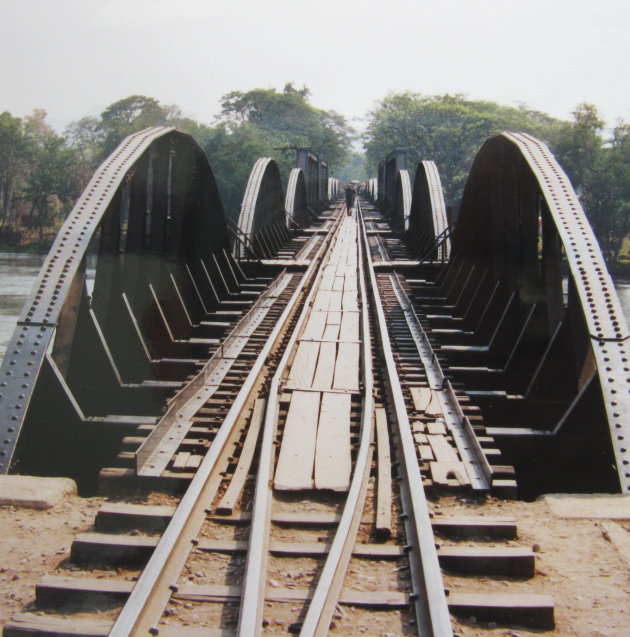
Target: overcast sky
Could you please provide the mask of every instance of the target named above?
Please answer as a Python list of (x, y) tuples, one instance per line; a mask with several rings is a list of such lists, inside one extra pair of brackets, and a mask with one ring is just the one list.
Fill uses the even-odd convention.
[(0, 109), (21, 117), (36, 108), (47, 109), (50, 123), (60, 132), (69, 122), (88, 115), (98, 116), (108, 104), (133, 94), (143, 94), (182, 108), (184, 114), (209, 124), (217, 112), (220, 96), (230, 91), (264, 87), (282, 88), (287, 81), (310, 87), (314, 106), (335, 110), (349, 118), (361, 117), (388, 93), (409, 90), (426, 94), (464, 93), (475, 99), (488, 99), (512, 106), (521, 103), (565, 119), (580, 101), (595, 103), (610, 126), (619, 118), (630, 120), (630, 2), (626, 0), (221, 0), (0, 0)]

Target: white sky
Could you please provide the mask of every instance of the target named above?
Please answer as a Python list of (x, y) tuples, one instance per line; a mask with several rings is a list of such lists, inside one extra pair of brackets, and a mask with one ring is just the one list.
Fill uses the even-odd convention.
[(60, 132), (71, 121), (87, 115), (97, 116), (108, 104), (133, 94), (143, 94), (180, 107), (185, 114), (208, 124), (219, 110), (219, 97), (229, 91), (265, 87), (282, 88), (287, 81), (310, 87), (314, 106), (335, 110), (349, 118), (361, 117), (390, 91), (410, 90), (426, 94), (459, 93), (512, 106), (520, 102), (565, 119), (580, 101), (593, 102), (611, 126), (619, 117), (630, 121), (630, 3), (626, 0), (96, 0), (0, 0), (0, 109), (21, 117), (36, 108), (47, 109), (50, 123)]

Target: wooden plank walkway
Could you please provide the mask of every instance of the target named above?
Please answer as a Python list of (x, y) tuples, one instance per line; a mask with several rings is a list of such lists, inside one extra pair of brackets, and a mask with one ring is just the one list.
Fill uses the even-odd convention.
[(284, 390), (290, 399), (273, 486), (279, 490), (324, 489), (344, 492), (349, 488), (351, 472), (351, 454), (350, 429), (352, 395), (359, 392), (361, 339), (360, 328), (360, 308), (358, 294), (358, 228), (355, 218), (344, 218), (340, 232), (317, 287), (310, 312), (298, 341)]

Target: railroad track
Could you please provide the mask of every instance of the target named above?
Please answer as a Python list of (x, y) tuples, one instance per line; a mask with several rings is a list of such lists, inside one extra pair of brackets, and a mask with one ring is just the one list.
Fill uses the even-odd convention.
[[(382, 218), (366, 206), (350, 218), (341, 204), (325, 217), (321, 230), (281, 257), (309, 261), (308, 267), (282, 270), (240, 319), (204, 365), (171, 402), (165, 416), (156, 424), (146, 423), (125, 440), (119, 466), (101, 472), (102, 488), (112, 499), (96, 515), (94, 531), (76, 536), (65, 574), (44, 577), (36, 589), (35, 607), (42, 614), (21, 616), (4, 628), (4, 634), (161, 635), (354, 634), (453, 635), (450, 614), (474, 615), (478, 620), (551, 628), (554, 608), (548, 598), (477, 594), (476, 577), (528, 578), (534, 576), (534, 557), (530, 550), (501, 545), (518, 534), (514, 520), (433, 513), (433, 502), (443, 494), (459, 499), (483, 499), (489, 493), (509, 495), (514, 486), (508, 467), (502, 467), (479, 414), (458, 386), (451, 383), (447, 365), (426, 330), (426, 319), (414, 309), (414, 294), (440, 295), (439, 283), (411, 281), (381, 266), (395, 257), (404, 258), (404, 249), (388, 236)], [(442, 572), (465, 574), (470, 585), (468, 593), (446, 591)]]

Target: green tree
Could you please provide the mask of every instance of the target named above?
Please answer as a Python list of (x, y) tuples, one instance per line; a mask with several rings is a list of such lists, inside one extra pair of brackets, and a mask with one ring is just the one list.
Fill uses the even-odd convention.
[(162, 106), (156, 99), (140, 95), (133, 95), (118, 101), (107, 107), (101, 114), (100, 130), (103, 136), (102, 145), (102, 156), (108, 156), (126, 136), (152, 126), (166, 125), (171, 117), (180, 115), (178, 107)]
[(554, 119), (542, 113), (530, 110), (523, 106), (517, 108), (504, 106), (488, 101), (473, 101), (461, 95), (424, 96), (416, 93), (406, 92), (390, 95), (380, 102), (368, 115), (368, 124), (364, 138), (368, 170), (373, 176), (377, 174), (378, 163), (394, 148), (404, 148), (408, 149), (409, 169), (412, 173), (420, 161), (429, 159), (435, 161), (439, 169), (448, 205), (458, 206), (466, 179), (473, 160), (482, 143), (490, 136), (505, 130), (517, 130), (529, 132), (544, 138), (549, 137), (557, 124)]
[(284, 140), (288, 146), (309, 147), (314, 153), (327, 160), (330, 166), (338, 166), (345, 162), (354, 132), (343, 116), (333, 111), (325, 111), (314, 107), (308, 102), (309, 90), (305, 87), (297, 91), (290, 82), (281, 93), (273, 89), (254, 89), (247, 92), (234, 91), (223, 96), (221, 100), (221, 111), (217, 121), (224, 123), (232, 130), (240, 124), (248, 123), (267, 133)]
[(205, 131), (205, 140), (202, 146), (207, 156), (217, 182), (223, 205), (229, 217), (236, 221), (249, 176), (256, 159), (271, 156), (278, 161), (281, 175), (286, 177), (290, 171), (294, 157), (293, 153), (283, 152), (277, 149), (287, 146), (288, 142), (284, 136), (274, 131), (263, 130), (247, 121), (235, 126), (229, 126), (223, 123)]
[(32, 147), (30, 141), (25, 134), (22, 120), (18, 117), (13, 117), (10, 113), (5, 111), (0, 116), (0, 234), (10, 234), (18, 231), (18, 211), (27, 177), (32, 153)]
[(46, 115), (45, 111), (38, 109), (25, 118), (25, 131), (31, 142), (32, 151), (28, 181), (23, 193), (30, 203), (29, 224), (38, 228), (40, 242), (44, 237), (44, 229), (52, 225), (57, 214), (63, 214), (79, 193), (75, 170), (76, 158), (74, 150), (67, 145), (65, 138), (58, 136), (45, 122)]
[(99, 120), (93, 117), (86, 117), (76, 122), (72, 122), (65, 130), (65, 135), (68, 145), (75, 150), (75, 164), (74, 169), (76, 182), (79, 190), (83, 191), (92, 175), (98, 166), (102, 158), (104, 137)]
[(585, 103), (578, 105), (572, 114), (574, 119), (572, 122), (564, 122), (558, 128), (552, 140), (552, 147), (557, 158), (569, 176), (576, 191), (580, 195), (591, 186), (595, 175), (599, 169), (602, 158), (604, 140), (602, 134), (604, 123), (600, 118), (595, 106)]
[(345, 164), (334, 175), (343, 182), (358, 181), (362, 183), (366, 181), (369, 177), (365, 163), (365, 153), (353, 152)]

